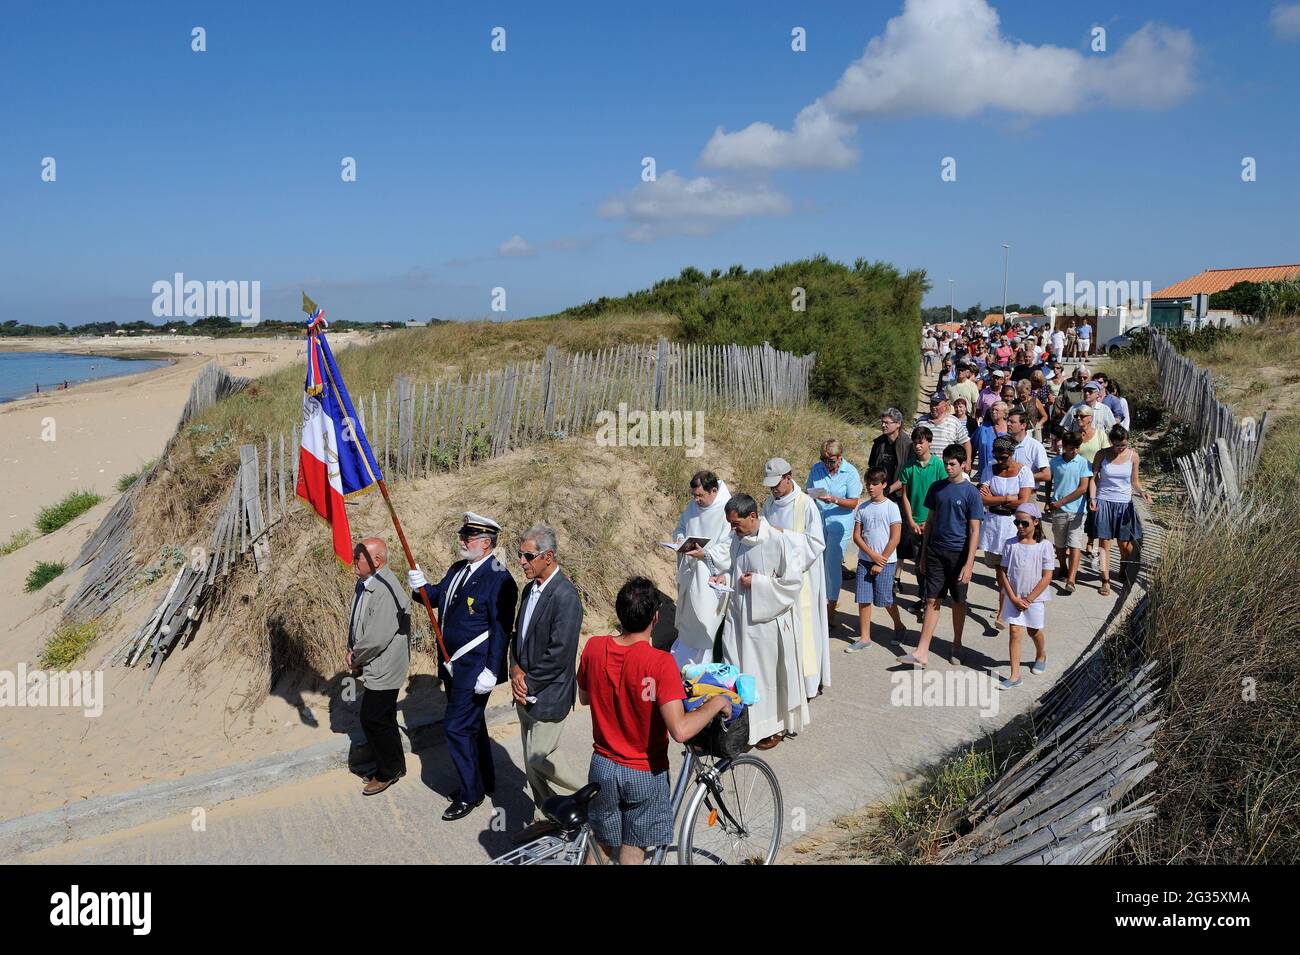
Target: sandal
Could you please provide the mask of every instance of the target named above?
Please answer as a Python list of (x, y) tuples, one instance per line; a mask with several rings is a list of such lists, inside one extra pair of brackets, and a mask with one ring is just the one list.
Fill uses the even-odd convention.
[(1101, 576), (1101, 586), (1099, 590), (1099, 596), (1107, 596), (1111, 594), (1109, 576)]
[(782, 734), (775, 734), (762, 740), (755, 744), (755, 748), (764, 751), (775, 748), (782, 740)]

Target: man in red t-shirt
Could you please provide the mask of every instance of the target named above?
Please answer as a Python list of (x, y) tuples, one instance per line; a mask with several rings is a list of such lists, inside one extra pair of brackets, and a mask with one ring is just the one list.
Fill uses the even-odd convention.
[(611, 636), (592, 636), (584, 648), (576, 677), (580, 702), (591, 708), (594, 743), (588, 781), (600, 784), (600, 792), (589, 805), (588, 820), (606, 857), (617, 857), (620, 864), (642, 864), (648, 848), (668, 844), (672, 837), (672, 817), (668, 765), (668, 735), (681, 744), (704, 729), (716, 714), (731, 711), (729, 698), (719, 693), (689, 714), (684, 708), (685, 690), (673, 656), (651, 644), (651, 633), (658, 618), (659, 591), (646, 577), (632, 577), (619, 590), (615, 607), (622, 633)]

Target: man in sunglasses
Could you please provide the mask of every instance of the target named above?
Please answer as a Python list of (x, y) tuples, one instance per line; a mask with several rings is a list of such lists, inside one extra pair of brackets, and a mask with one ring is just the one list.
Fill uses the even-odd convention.
[(440, 661), (439, 671), (447, 701), (444, 724), (449, 753), (461, 786), (441, 818), (450, 822), (466, 816), (495, 790), (495, 774), (485, 720), (485, 708), (493, 687), (506, 680), (506, 654), (519, 590), (509, 571), (492, 555), (501, 529), (495, 520), (467, 511), (457, 535), (459, 559), (451, 565), (440, 582), (431, 584), (418, 566), (407, 574), (413, 592), (423, 589), (436, 609), (450, 661)]
[(527, 530), (520, 539), (519, 560), (528, 583), (522, 594), (512, 643), (510, 681), (519, 719), (526, 774), (535, 805), (534, 821), (515, 838), (522, 844), (558, 828), (541, 814), (542, 803), (553, 795), (571, 795), (588, 782), (557, 752), (567, 718), (575, 703), (577, 688), (576, 676), (579, 636), (583, 615), (581, 599), (574, 585), (558, 566), (556, 532), (541, 523)]

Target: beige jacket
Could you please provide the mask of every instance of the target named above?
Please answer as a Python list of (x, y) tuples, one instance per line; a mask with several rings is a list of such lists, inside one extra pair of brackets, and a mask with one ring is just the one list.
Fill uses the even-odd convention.
[(361, 679), (368, 689), (379, 690), (400, 689), (404, 684), (409, 667), (409, 637), (411, 629), (409, 592), (385, 565), (364, 581), (358, 581), (350, 618), (348, 645), (353, 654), (354, 666), (362, 669)]

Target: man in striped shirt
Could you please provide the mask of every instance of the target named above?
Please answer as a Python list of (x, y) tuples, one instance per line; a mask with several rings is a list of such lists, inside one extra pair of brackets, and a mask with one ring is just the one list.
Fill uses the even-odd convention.
[(965, 448), (967, 462), (971, 461), (971, 439), (964, 422), (950, 413), (948, 397), (944, 392), (936, 390), (930, 397), (930, 412), (919, 417), (916, 422), (917, 427), (923, 426), (929, 429), (932, 435), (931, 453), (941, 458), (943, 450), (953, 443)]

